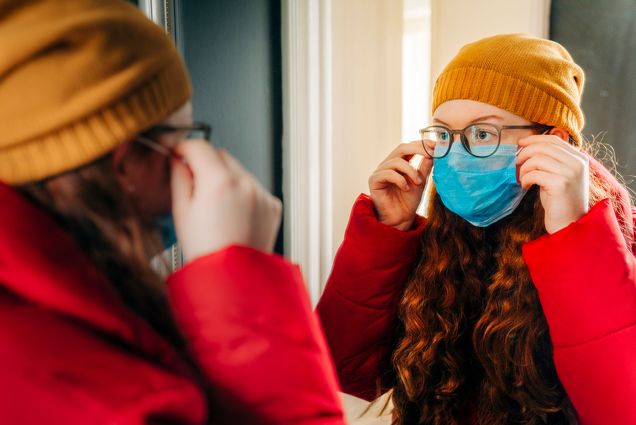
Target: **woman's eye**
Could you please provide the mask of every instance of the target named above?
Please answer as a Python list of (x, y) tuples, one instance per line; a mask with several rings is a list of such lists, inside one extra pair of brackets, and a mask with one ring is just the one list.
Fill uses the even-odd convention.
[(441, 133), (440, 136), (440, 140), (444, 142), (447, 142), (449, 139), (449, 137), (448, 133)]
[(472, 132), (473, 140), (479, 142), (490, 142), (494, 139), (495, 135), (493, 132), (486, 129), (474, 129)]

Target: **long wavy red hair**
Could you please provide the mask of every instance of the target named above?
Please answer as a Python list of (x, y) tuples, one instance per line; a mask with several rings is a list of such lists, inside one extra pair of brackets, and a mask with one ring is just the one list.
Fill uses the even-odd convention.
[[(521, 254), (522, 244), (544, 234), (543, 211), (535, 186), (512, 215), (487, 228), (479, 228), (472, 226), (445, 208), (437, 194), (433, 191), (429, 208), (428, 224), (422, 236), (420, 260), (405, 287), (399, 310), (399, 335), (392, 357), (395, 379), (392, 392), (394, 425), (428, 424), (447, 425), (466, 423), (465, 413), (472, 410), (478, 412), (479, 424), (578, 424), (576, 413), (557, 375), (552, 357), (552, 347), (548, 327), (534, 286)], [(611, 195), (605, 183), (592, 174), (590, 190), (592, 204)]]

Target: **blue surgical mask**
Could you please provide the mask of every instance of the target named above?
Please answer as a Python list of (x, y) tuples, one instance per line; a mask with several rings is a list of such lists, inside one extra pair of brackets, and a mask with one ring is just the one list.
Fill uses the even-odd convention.
[(158, 227), (160, 231), (160, 235), (165, 248), (169, 248), (177, 242), (176, 230), (172, 214), (170, 213), (166, 213), (158, 218), (156, 222)]
[[(518, 207), (526, 192), (517, 181), (516, 174), (516, 163), (517, 145), (501, 145), (495, 154), (486, 158), (478, 158), (468, 153), (461, 143), (453, 143), (447, 156), (434, 160), (433, 179), (437, 191), (444, 205), (450, 210), (475, 226), (486, 227), (509, 215)], [(479, 146), (472, 149), (479, 155)]]

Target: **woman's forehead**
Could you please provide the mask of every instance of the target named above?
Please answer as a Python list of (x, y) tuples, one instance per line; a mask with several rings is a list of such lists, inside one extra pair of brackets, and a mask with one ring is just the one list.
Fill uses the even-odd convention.
[(504, 124), (526, 124), (530, 122), (526, 119), (501, 108), (486, 103), (470, 100), (457, 99), (447, 101), (439, 105), (433, 115), (434, 122), (443, 123), (455, 127), (478, 121), (484, 121)]
[(192, 104), (190, 100), (189, 100), (175, 111), (163, 120), (161, 122), (162, 125), (181, 126), (186, 125), (190, 125), (193, 120), (193, 113)]

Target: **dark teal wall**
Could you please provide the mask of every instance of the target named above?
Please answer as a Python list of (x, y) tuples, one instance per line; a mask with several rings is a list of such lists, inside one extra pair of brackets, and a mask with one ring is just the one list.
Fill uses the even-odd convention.
[(214, 125), (213, 140), (215, 145), (223, 147), (239, 158), (244, 165), (269, 189), (280, 195), (281, 188), (281, 150), (282, 124), (280, 21), (280, 0), (181, 0), (177, 5), (178, 44), (182, 47), (186, 62), (191, 73), (195, 92), (193, 101), (196, 119), (206, 121)]
[[(282, 80), (280, 0), (177, 0), (175, 6), (177, 43), (183, 53), (192, 77), (194, 89), (193, 105), (196, 119), (208, 122), (213, 126), (213, 143), (228, 150), (269, 190), (282, 199)], [(283, 252), (282, 224), (275, 250), (279, 253)]]

